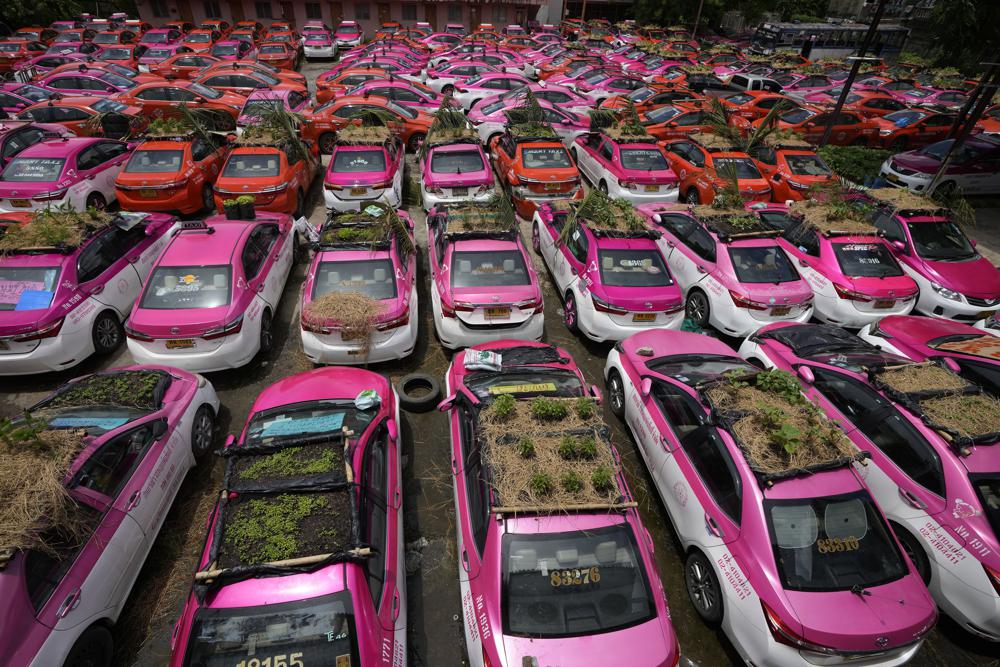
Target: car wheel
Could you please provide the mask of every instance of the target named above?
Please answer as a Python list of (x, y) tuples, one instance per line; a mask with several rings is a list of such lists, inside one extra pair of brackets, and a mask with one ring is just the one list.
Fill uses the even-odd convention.
[(453, 84), (446, 84), (442, 89), (442, 94), (448, 96), (454, 94), (455, 88)]
[(566, 327), (571, 331), (575, 333), (579, 331), (578, 314), (574, 295), (572, 291), (567, 291), (564, 301), (564, 319)]
[(214, 210), (215, 206), (213, 189), (211, 185), (205, 184), (202, 191), (202, 195), (203, 211), (210, 212)]
[(87, 629), (76, 641), (63, 664), (75, 667), (106, 667), (111, 664), (113, 653), (113, 640), (110, 631), (102, 626), (96, 625)]
[(540, 232), (539, 227), (537, 222), (532, 225), (532, 247), (536, 254), (541, 254), (540, 241)]
[(861, 147), (866, 147), (868, 144), (867, 140), (863, 137), (859, 137), (853, 141), (851, 145)]
[(293, 234), (292, 241), (292, 266), (299, 264), (302, 261), (304, 252), (297, 232)]
[(259, 350), (261, 354), (266, 354), (270, 352), (273, 346), (273, 324), (271, 311), (267, 308), (263, 314), (261, 319), (260, 340)]
[(306, 196), (302, 189), (299, 189), (297, 193), (297, 198), (296, 205), (295, 209), (293, 213), (293, 218), (297, 220), (298, 219), (304, 217), (304, 211), (306, 200)]
[(700, 203), (699, 196), (698, 192), (696, 188), (692, 187), (685, 194), (685, 203), (692, 204), (696, 204), (696, 205)]
[(906, 149), (907, 143), (907, 139), (904, 137), (898, 137), (892, 141), (889, 146), (890, 150), (898, 151), (902, 151)]
[(701, 552), (693, 551), (687, 558), (685, 565), (685, 586), (690, 599), (700, 617), (708, 624), (715, 625), (721, 623), (723, 616), (722, 598), (720, 585), (714, 572), (709, 562)]
[(440, 394), (440, 385), (435, 377), (421, 373), (414, 373), (405, 376), (395, 385), (401, 407), (408, 412), (426, 412), (434, 406)]
[(471, 102), (471, 103), (468, 108), (470, 111), (474, 108), (475, 108), (477, 104), (481, 101), (480, 99), (476, 99)]
[(411, 136), (407, 144), (407, 151), (412, 154), (416, 154), (425, 137), (424, 134), (417, 133), (412, 135)]
[(320, 136), (318, 142), (321, 153), (326, 154), (331, 154), (336, 144), (336, 134), (331, 132), (329, 133), (325, 133)]
[(607, 183), (602, 179), (599, 183), (598, 187), (601, 192), (606, 195), (607, 195), (609, 191)]
[(685, 304), (685, 316), (700, 327), (704, 328), (708, 326), (710, 313), (710, 306), (708, 298), (706, 294), (700, 290), (696, 289), (692, 289), (688, 295)]
[(578, 151), (575, 147), (571, 149), (571, 155), (573, 162), (577, 165), (579, 165), (579, 158)]
[(107, 201), (101, 193), (97, 192), (92, 192), (86, 199), (86, 208), (90, 209), (91, 208), (101, 211), (107, 210)]
[(193, 421), (191, 432), (191, 442), (192, 452), (195, 458), (200, 458), (207, 454), (211, 448), (214, 439), (215, 419), (213, 411), (211, 407), (207, 405), (203, 405), (198, 408)]
[(903, 548), (907, 556), (913, 564), (918, 574), (921, 578), (925, 585), (929, 585), (931, 577), (929, 560), (924, 550), (913, 536), (906, 530), (894, 522), (890, 522), (890, 526)]
[(947, 181), (942, 183), (936, 187), (933, 194), (948, 197), (954, 194), (957, 188), (957, 184), (953, 181)]
[(608, 393), (608, 400), (613, 414), (619, 418), (623, 418), (625, 413), (625, 395), (623, 382), (621, 377), (617, 370), (612, 369), (609, 373), (606, 385)]
[(93, 342), (96, 354), (106, 355), (111, 353), (117, 349), (123, 340), (123, 328), (116, 315), (110, 311), (103, 311), (95, 320), (93, 325), (92, 334)]

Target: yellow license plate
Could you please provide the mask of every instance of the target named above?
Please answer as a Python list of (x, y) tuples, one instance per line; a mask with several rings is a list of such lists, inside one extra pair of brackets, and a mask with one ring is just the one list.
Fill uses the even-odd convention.
[(545, 190), (550, 191), (557, 191), (561, 189), (562, 185), (558, 183), (548, 183), (550, 184), (545, 184)]
[(0, 340), (0, 351), (6, 351), (10, 349), (9, 346), (8, 342), (3, 340)]
[(139, 195), (144, 198), (155, 198), (157, 195), (156, 191), (151, 189), (142, 189), (139, 191)]
[(469, 187), (458, 187), (456, 188), (452, 188), (452, 192), (453, 196), (467, 196), (469, 192)]
[(492, 307), (485, 309), (485, 316), (490, 319), (505, 318), (509, 318), (511, 313), (510, 307)]
[(353, 196), (361, 196), (367, 194), (367, 187), (354, 187), (350, 189), (350, 194)]
[(885, 309), (892, 308), (895, 304), (895, 300), (876, 300), (874, 304), (874, 308), (879, 309)]
[(790, 311), (790, 306), (781, 306), (779, 307), (773, 307), (771, 310), (771, 315), (777, 317), (783, 316), (787, 315)]
[(897, 175), (889, 173), (891, 174), (886, 174), (886, 179), (891, 182), (896, 183), (901, 183), (901, 180)]
[(166, 341), (165, 345), (167, 350), (178, 349), (189, 349), (195, 347), (195, 342), (191, 339), (174, 339)]
[(645, 189), (646, 192), (658, 192), (659, 188), (659, 186), (655, 185), (646, 185), (644, 189)]
[(30, 202), (26, 199), (11, 199), (10, 202), (13, 207), (18, 207), (25, 208), (30, 207)]
[(634, 313), (632, 318), (633, 322), (650, 322), (655, 321), (656, 315), (655, 313)]
[(995, 310), (985, 310), (987, 311), (982, 311), (977, 315), (975, 319), (986, 319), (992, 317), (999, 311)]

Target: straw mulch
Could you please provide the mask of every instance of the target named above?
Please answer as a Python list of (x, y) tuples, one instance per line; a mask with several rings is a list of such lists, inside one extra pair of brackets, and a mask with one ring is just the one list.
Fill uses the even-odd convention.
[(0, 495), (4, 508), (0, 522), (0, 550), (24, 550), (35, 549), (54, 554), (60, 546), (74, 545), (85, 536), (85, 530), (89, 522), (65, 488), (63, 480), (75, 458), (84, 447), (84, 432), (79, 430), (44, 430), (15, 438), (9, 430), (0, 440)]
[(456, 142), (461, 141), (467, 141), (471, 143), (479, 143), (479, 136), (475, 129), (467, 125), (458, 127), (432, 127), (429, 132), (425, 141), (426, 145), (431, 146)]
[(502, 192), (497, 192), (486, 202), (482, 204), (466, 203), (447, 207), (447, 233), (495, 233), (509, 232), (517, 229), (517, 219), (512, 204)]
[(303, 318), (308, 322), (317, 326), (325, 326), (338, 329), (345, 340), (358, 340), (361, 344), (360, 348), (363, 356), (367, 355), (371, 348), (371, 341), (378, 319), (384, 307), (381, 303), (360, 292), (331, 292), (311, 301), (303, 310)]
[(159, 371), (134, 370), (123, 370), (87, 376), (71, 383), (46, 402), (36, 413), (42, 413), (49, 410), (82, 407), (106, 406), (132, 407), (143, 410), (157, 410), (160, 406), (155, 390), (166, 373)]
[(800, 216), (804, 222), (818, 231), (825, 234), (836, 233), (846, 233), (860, 235), (875, 235), (877, 231), (874, 226), (860, 215), (854, 215), (848, 212), (849, 208), (829, 202), (813, 200), (804, 200), (791, 203), (788, 211), (793, 215)]
[(717, 208), (711, 205), (699, 205), (689, 207), (691, 213), (717, 231), (721, 233), (730, 235), (763, 231), (771, 231), (768, 227), (764, 225), (760, 218), (744, 209), (728, 208)]
[(1000, 401), (986, 394), (970, 394), (938, 397), (920, 401), (920, 408), (931, 421), (952, 430), (967, 438), (996, 433), (1000, 433)]
[(392, 131), (388, 127), (382, 126), (367, 126), (350, 124), (337, 132), (337, 143), (345, 145), (380, 145), (389, 141), (393, 135)]
[(737, 150), (739, 147), (731, 139), (715, 134), (697, 133), (691, 136), (691, 139), (708, 150)]
[(558, 139), (558, 135), (548, 123), (535, 121), (529, 122), (517, 123), (511, 119), (508, 129), (512, 136), (517, 137), (545, 138)]
[(0, 253), (5, 253), (36, 248), (46, 248), (63, 247), (72, 248), (79, 247), (92, 233), (109, 225), (114, 218), (111, 214), (91, 209), (83, 212), (79, 212), (69, 208), (49, 208), (38, 212), (25, 224), (8, 227), (6, 232), (0, 239)]
[(893, 188), (877, 188), (868, 190), (867, 194), (880, 203), (885, 204), (896, 210), (919, 211), (930, 213), (941, 211), (944, 207), (939, 203), (925, 196), (913, 192), (906, 188)]
[[(483, 461), (492, 473), (491, 481), (500, 506), (523, 508), (526, 512), (538, 507), (557, 507), (568, 510), (580, 505), (601, 504), (614, 505), (621, 495), (615, 482), (610, 488), (598, 491), (591, 482), (592, 473), (603, 466), (616, 476), (618, 469), (613, 453), (604, 435), (608, 429), (595, 409), (588, 419), (582, 419), (574, 408), (577, 399), (556, 399), (548, 400), (566, 404), (567, 412), (565, 419), (554, 421), (539, 421), (532, 414), (530, 401), (518, 401), (511, 413), (503, 416), (497, 413), (495, 402), (481, 412), (479, 422), (483, 448)], [(592, 458), (564, 459), (558, 451), (564, 436), (593, 439), (597, 450)], [(548, 493), (539, 493), (531, 486), (532, 477), (537, 473), (548, 473), (553, 483)], [(579, 491), (567, 491), (559, 481), (568, 473), (575, 473), (583, 484)], [(528, 458), (522, 456), (518, 443), (525, 439), (531, 440), (535, 452)]]
[(400, 255), (407, 257), (414, 252), (415, 248), (409, 227), (394, 209), (383, 204), (376, 203), (368, 205), (383, 209), (379, 215), (373, 216), (367, 213), (355, 211), (331, 215), (323, 226), (319, 234), (320, 244), (357, 243), (366, 243), (374, 245), (396, 238)]
[(641, 142), (654, 143), (656, 140), (641, 126), (637, 127), (621, 124), (617, 124), (609, 127), (603, 128), (602, 132), (610, 138), (619, 143), (626, 142)]
[(713, 74), (714, 72), (713, 68), (705, 65), (688, 65), (679, 67), (681, 71), (688, 75), (700, 75)]
[(764, 145), (774, 147), (798, 148), (807, 149), (812, 148), (812, 144), (794, 133), (790, 131), (779, 131), (781, 130), (764, 135), (763, 140)]
[(900, 393), (909, 394), (924, 392), (960, 392), (968, 388), (969, 384), (957, 374), (934, 364), (929, 363), (900, 366), (881, 371), (877, 374), (880, 383)]

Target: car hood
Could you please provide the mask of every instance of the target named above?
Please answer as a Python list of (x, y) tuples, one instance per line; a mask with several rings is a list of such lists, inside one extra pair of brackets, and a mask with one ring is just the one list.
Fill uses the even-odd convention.
[(185, 336), (201, 336), (206, 330), (222, 326), (235, 319), (240, 313), (236, 305), (232, 303), (228, 305), (212, 308), (190, 309), (174, 309), (170, 310), (135, 308), (128, 322), (128, 327), (155, 338)]
[[(936, 171), (940, 165), (940, 160), (932, 156), (914, 151), (907, 151), (909, 152), (899, 153), (891, 158), (893, 162), (903, 167), (921, 172), (928, 173)], [(885, 128), (894, 128), (895, 126), (891, 123), (886, 123)]]
[(935, 282), (966, 295), (981, 298), (990, 299), (1000, 297), (1000, 270), (984, 257), (979, 254), (976, 258), (964, 261), (951, 262), (923, 260), (923, 264), (928, 268), (932, 278), (936, 278)]
[[(505, 664), (515, 665), (528, 664), (523, 658), (534, 657), (538, 661), (531, 664), (546, 665), (563, 665), (578, 664), (582, 659), (589, 664), (602, 665), (626, 664), (632, 667), (665, 667), (672, 664), (674, 649), (668, 642), (657, 619), (653, 619), (645, 623), (613, 632), (555, 639), (537, 639), (503, 635), (503, 647), (506, 659)], [(652, 656), (663, 656), (665, 661), (659, 662)]]

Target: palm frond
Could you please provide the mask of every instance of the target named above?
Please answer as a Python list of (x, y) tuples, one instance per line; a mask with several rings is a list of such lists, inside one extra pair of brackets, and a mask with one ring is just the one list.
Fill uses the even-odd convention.
[(598, 132), (603, 129), (611, 126), (616, 121), (616, 115), (614, 111), (607, 109), (591, 109), (589, 112), (590, 121), (589, 128), (590, 132)]
[(286, 110), (283, 104), (264, 107), (256, 113), (257, 123), (246, 128), (239, 142), (248, 145), (269, 145), (279, 147), (284, 150), (297, 155), (299, 159), (312, 159), (310, 151), (300, 138), (300, 128), (304, 118), (300, 115)]
[(755, 128), (751, 129), (746, 138), (744, 146), (744, 151), (748, 151), (754, 147), (765, 143), (769, 136), (770, 136), (778, 131), (778, 117), (794, 105), (786, 100), (781, 100), (766, 114), (760, 124)]

